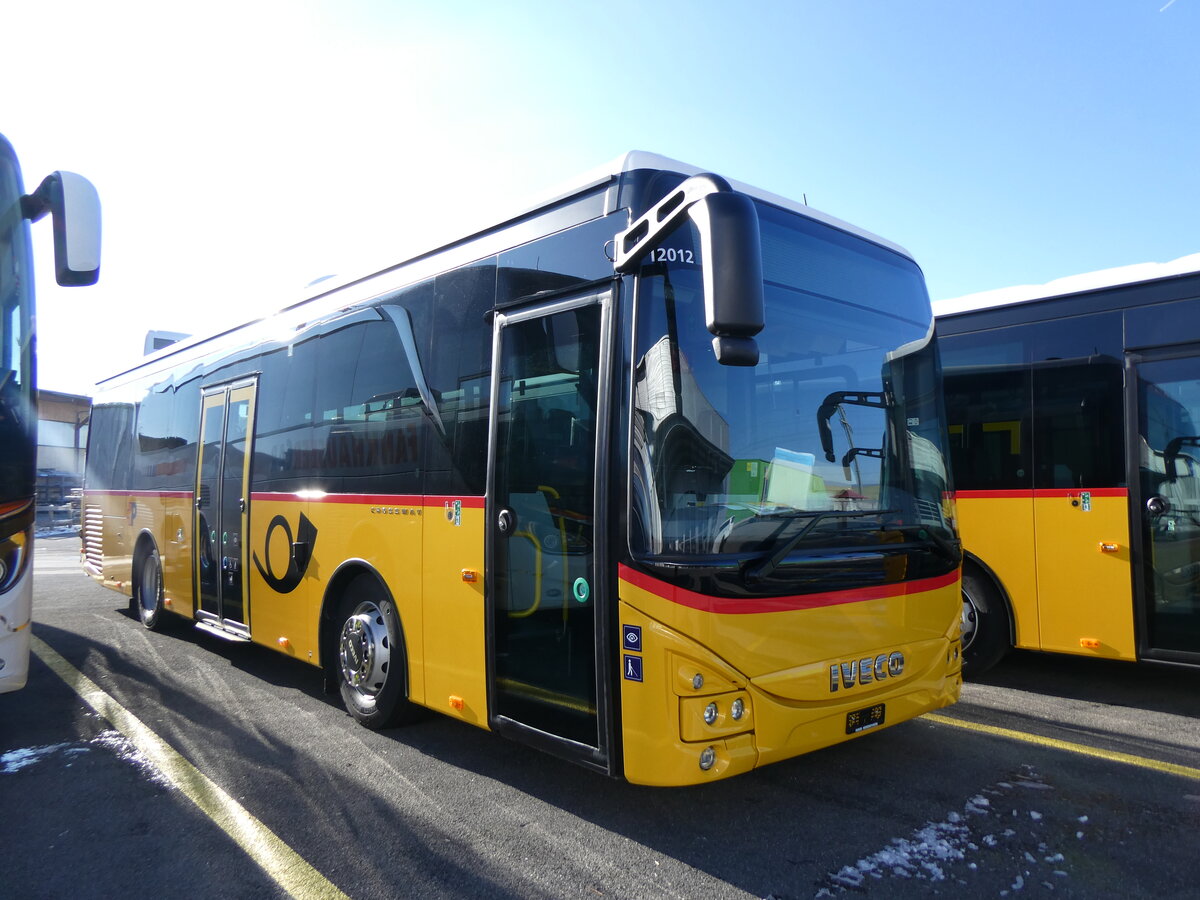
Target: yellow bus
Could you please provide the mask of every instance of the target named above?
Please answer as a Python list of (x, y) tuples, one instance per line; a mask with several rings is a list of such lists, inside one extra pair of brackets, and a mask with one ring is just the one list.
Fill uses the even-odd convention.
[(1026, 286), (936, 302), (958, 513), (965, 554), (963, 650), (966, 674), (982, 673), (1013, 647), (1112, 659), (1200, 665), (1200, 262), (1200, 254), (1163, 264), (1147, 264), (1070, 277), (1042, 286)]
[(87, 286), (98, 280), (100, 252), (100, 210), (98, 196), (90, 182), (75, 173), (58, 171), (46, 177), (34, 192), (25, 195), (19, 159), (9, 141), (0, 134), (0, 694), (17, 690), (27, 684), (32, 616), (32, 555), (36, 513), (37, 400), (33, 262), (29, 224), (51, 214), (56, 280), (62, 286)]
[(179, 343), (103, 383), (92, 412), (84, 512), (85, 567), (99, 582), (126, 593), (143, 624), (153, 628), (170, 612), (227, 639), (254, 642), (320, 667), (352, 716), (370, 728), (393, 726), (429, 708), (636, 784), (686, 785), (718, 779), (889, 726), (955, 701), (960, 689), (958, 564), (932, 315), (920, 270), (900, 248), (802, 206), (650, 154), (633, 152), (520, 215), (362, 278), (326, 283), (276, 315), (205, 339)]

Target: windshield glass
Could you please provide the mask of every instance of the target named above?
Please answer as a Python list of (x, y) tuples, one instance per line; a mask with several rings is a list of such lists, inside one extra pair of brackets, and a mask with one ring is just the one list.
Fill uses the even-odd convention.
[(36, 422), (32, 406), (32, 312), (31, 261), (27, 227), (21, 211), (21, 181), (16, 159), (6, 141), (0, 137), (0, 449), (0, 503), (32, 497), (34, 490), (34, 459)]
[[(872, 579), (898, 580), (946, 572), (954, 565), (938, 369), (928, 299), (919, 267), (903, 256), (810, 219), (760, 203), (765, 291), (765, 329), (757, 336), (761, 361), (752, 368), (717, 364), (705, 322), (698, 243), (690, 226), (681, 229), (643, 265), (638, 291), (632, 433), (631, 549), (635, 557), (650, 563), (738, 565), (745, 574), (779, 578), (807, 556), (838, 562), (844, 578), (846, 557), (872, 547), (903, 556), (901, 563), (881, 567)], [(829, 586), (816, 578), (811, 589)]]

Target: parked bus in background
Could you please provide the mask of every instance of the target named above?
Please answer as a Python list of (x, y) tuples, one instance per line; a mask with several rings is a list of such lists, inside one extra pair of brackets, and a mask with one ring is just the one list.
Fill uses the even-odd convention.
[(1114, 659), (1200, 665), (1200, 254), (1163, 264), (1147, 264), (1071, 277), (1042, 286), (1007, 289), (934, 303), (943, 362), (952, 462), (965, 555), (963, 576), (965, 672), (984, 672), (1013, 647)]
[(61, 286), (94, 285), (99, 271), (100, 225), (98, 197), (92, 185), (80, 176), (60, 171), (48, 176), (32, 194), (25, 195), (18, 159), (10, 143), (0, 135), (0, 694), (22, 688), (27, 681), (32, 611), (31, 567), (35, 518), (35, 488), (37, 439), (33, 269), (29, 222), (52, 214), (56, 277)]
[(147, 627), (173, 612), (226, 639), (256, 642), (322, 668), (353, 716), (372, 729), (393, 725), (428, 707), (611, 775), (654, 786), (704, 783), (867, 733), (953, 702), (959, 693), (959, 552), (947, 479), (946, 440), (931, 312), (920, 269), (901, 249), (813, 210), (658, 157), (634, 152), (525, 213), (359, 280), (321, 284), (311, 296), (271, 317), (209, 338), (185, 341), (104, 382), (93, 407), (85, 490), (85, 565), (97, 580), (126, 594)]

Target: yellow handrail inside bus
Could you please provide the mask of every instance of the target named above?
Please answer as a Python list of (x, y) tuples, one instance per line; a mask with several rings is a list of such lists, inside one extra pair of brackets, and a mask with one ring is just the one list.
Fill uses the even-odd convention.
[(521, 618), (529, 616), (539, 608), (542, 594), (542, 548), (535, 534), (531, 530), (513, 531), (513, 538), (522, 537), (527, 538), (534, 545), (535, 557), (534, 573), (535, 579), (535, 596), (532, 605), (527, 609), (519, 612), (510, 610), (508, 616), (514, 618)]

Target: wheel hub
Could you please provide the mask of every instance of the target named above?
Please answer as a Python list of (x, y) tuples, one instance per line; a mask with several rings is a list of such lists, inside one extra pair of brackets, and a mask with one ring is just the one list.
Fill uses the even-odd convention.
[(964, 590), (962, 597), (961, 632), (961, 643), (964, 651), (970, 646), (976, 635), (978, 624), (978, 614), (974, 602)]
[(390, 660), (390, 645), (386, 623), (378, 607), (368, 602), (360, 605), (344, 623), (339, 642), (339, 658), (342, 676), (345, 683), (366, 699), (373, 699), (384, 686)]
[(142, 568), (139, 590), (139, 602), (143, 619), (146, 619), (155, 612), (159, 602), (159, 588), (158, 567), (148, 562)]

